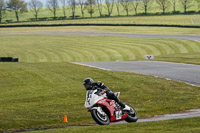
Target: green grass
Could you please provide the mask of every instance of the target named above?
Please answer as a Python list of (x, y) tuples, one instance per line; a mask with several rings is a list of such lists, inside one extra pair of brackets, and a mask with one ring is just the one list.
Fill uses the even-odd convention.
[(196, 64), (198, 64), (199, 66), (200, 62), (200, 53), (189, 53), (191, 54), (185, 53), (187, 54), (173, 54), (169, 55), (161, 56), (156, 57), (156, 60), (161, 61), (175, 62), (180, 63)]
[[(82, 80), (86, 77), (93, 77), (95, 81), (101, 80), (112, 90), (121, 92), (121, 100), (133, 105), (136, 109), (140, 118), (150, 116), (168, 113), (173, 113), (179, 111), (200, 107), (200, 89), (197, 87), (187, 85), (184, 83), (172, 81), (168, 81), (164, 79), (125, 72), (119, 72), (107, 71), (66, 63), (0, 63), (0, 98), (0, 131), (31, 128), (52, 127), (63, 127), (69, 125), (76, 125), (90, 123), (95, 123), (91, 116), (84, 107), (85, 94), (85, 90), (82, 85)], [(63, 118), (66, 113), (68, 116), (68, 123), (63, 123)]]
[[(172, 25), (198, 25), (199, 27), (200, 23), (200, 15), (198, 14), (194, 14), (196, 15), (176, 15), (152, 16), (139, 16), (123, 17), (119, 17), (101, 18), (95, 18), (89, 19), (91, 18), (85, 19), (66, 20), (47, 21), (30, 22), (14, 23), (9, 23), (8, 25), (13, 25), (35, 24), (57, 24), (153, 24)], [(6, 24), (1, 24), (4, 25)]]
[(4, 57), (5, 56), (18, 57), (21, 62), (77, 62), (100, 61), (115, 61), (140, 60), (144, 59), (144, 55), (148, 55), (151, 54), (156, 56), (165, 56), (173, 54), (188, 53), (200, 53), (200, 43), (195, 41), (180, 39), (172, 39), (160, 38), (162, 39), (154, 38), (142, 38), (120, 37), (92, 36), (42, 36), (32, 35), (20, 36), (16, 35), (14, 36), (10, 35), (8, 36), (0, 36), (1, 43), (0, 56)]
[[(43, 8), (39, 13), (39, 17), (53, 17), (53, 13), (49, 11), (49, 9), (47, 8)], [(148, 13), (162, 13), (162, 12), (156, 2), (152, 2), (154, 3), (150, 6), (152, 8), (149, 8)], [(29, 12), (21, 14), (19, 14), (19, 17), (21, 21), (24, 21), (30, 18), (34, 18), (34, 14), (30, 11)], [(7, 12), (7, 13), (4, 19), (3, 20), (11, 19), (15, 21), (16, 21), (15, 13), (13, 12)], [(191, 4), (194, 5), (190, 7), (187, 11), (198, 11), (197, 3), (195, 1)], [(176, 11), (178, 11), (182, 13), (184, 12), (184, 9), (182, 5), (181, 5), (179, 1), (176, 6)], [(63, 16), (63, 12), (62, 8), (57, 8), (56, 16)], [(81, 16), (80, 6), (76, 6), (76, 10), (75, 15), (77, 15)], [(72, 15), (70, 7), (67, 7), (66, 13), (68, 18)], [(99, 13), (97, 6), (93, 15), (93, 17), (98, 17), (100, 16)], [(116, 16), (118, 15), (116, 6), (114, 6), (113, 11), (114, 12), (110, 15), (112, 16)], [(144, 8), (143, 10), (142, 5), (139, 5), (137, 13), (144, 13)], [(124, 11), (121, 5), (120, 6), (120, 15), (121, 15), (125, 16), (126, 14), (125, 9)], [(129, 15), (135, 15), (135, 13), (131, 5), (129, 8)], [(167, 10), (166, 9), (166, 13), (171, 13), (173, 11), (173, 7), (171, 6), (172, 7)], [(90, 17), (90, 14), (85, 9), (85, 17)], [(102, 14), (106, 15), (107, 13), (107, 12), (106, 8), (103, 8)]]
[(119, 125), (100, 126), (88, 127), (82, 127), (66, 128), (50, 130), (37, 131), (29, 132), (32, 133), (40, 133), (38, 132), (45, 133), (61, 133), (59, 132), (66, 133), (106, 133), (120, 133), (124, 132), (145, 133), (186, 133), (196, 133), (200, 132), (200, 126), (199, 128), (200, 118), (189, 118), (187, 119), (182, 119), (163, 121), (154, 122), (138, 123), (134, 123)]

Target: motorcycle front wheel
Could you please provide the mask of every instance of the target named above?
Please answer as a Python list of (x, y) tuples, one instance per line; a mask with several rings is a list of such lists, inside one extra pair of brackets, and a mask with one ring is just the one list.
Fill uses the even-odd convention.
[(136, 122), (138, 120), (138, 116), (136, 111), (135, 110), (132, 106), (128, 105), (131, 109), (131, 110), (127, 112), (127, 116), (128, 115), (126, 119), (125, 120), (125, 121), (130, 122)]
[(93, 109), (92, 111), (91, 109), (91, 114), (94, 120), (100, 125), (109, 125), (110, 124), (110, 120), (108, 115), (102, 110), (104, 112), (102, 115), (102, 112), (98, 112), (97, 109)]

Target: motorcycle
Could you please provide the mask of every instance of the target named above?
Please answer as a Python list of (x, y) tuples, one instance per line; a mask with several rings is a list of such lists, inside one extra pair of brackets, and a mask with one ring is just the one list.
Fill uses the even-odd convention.
[[(129, 111), (125, 110), (123, 110), (121, 106), (116, 102), (114, 100), (108, 99), (106, 95), (106, 90), (96, 89), (94, 90), (88, 90), (86, 93), (85, 107), (89, 110), (87, 111), (90, 112), (94, 120), (100, 125), (108, 125), (111, 123), (109, 122), (114, 122), (124, 120), (127, 122), (136, 122), (138, 119), (137, 113), (133, 107), (127, 104), (125, 104), (131, 108)], [(117, 92), (115, 94), (118, 98), (120, 94), (120, 92)]]

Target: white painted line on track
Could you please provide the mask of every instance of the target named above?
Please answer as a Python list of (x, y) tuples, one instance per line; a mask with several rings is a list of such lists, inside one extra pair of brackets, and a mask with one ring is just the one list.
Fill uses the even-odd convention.
[(86, 66), (99, 69), (104, 70), (111, 71), (111, 69), (107, 69), (103, 68), (90, 65), (79, 63), (75, 62), (71, 62), (71, 63), (79, 65)]
[[(107, 69), (102, 67), (98, 67), (93, 65), (86, 64), (75, 62), (70, 62), (74, 64), (90, 67), (92, 68), (96, 68), (102, 70), (110, 71), (114, 71), (115, 70)], [(178, 82), (183, 82), (189, 85), (199, 87), (199, 85), (196, 85), (191, 83), (185, 82), (187, 81), (175, 80)], [(161, 77), (153, 75), (151, 76), (154, 76), (156, 78), (163, 78), (167, 80), (173, 80), (173, 79)], [(180, 64), (190, 66), (188, 65), (192, 65), (194, 64), (190, 64), (178, 63), (173, 63), (176, 64)], [(138, 74), (147, 75), (152, 75), (150, 74), (144, 74), (140, 73)], [(169, 62), (162, 62), (165, 63), (171, 63)]]

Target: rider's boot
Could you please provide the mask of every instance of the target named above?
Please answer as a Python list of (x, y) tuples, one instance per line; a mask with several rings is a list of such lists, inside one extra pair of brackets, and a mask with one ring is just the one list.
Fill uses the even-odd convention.
[(120, 100), (113, 92), (109, 90), (108, 92), (107, 90), (107, 94), (108, 98), (115, 100), (122, 108), (122, 110), (125, 110), (128, 111), (132, 109), (130, 107), (126, 105), (122, 102)]
[(117, 101), (119, 104), (123, 109), (122, 110), (126, 111), (130, 111), (131, 109), (131, 108), (122, 102), (118, 99), (118, 101)]

